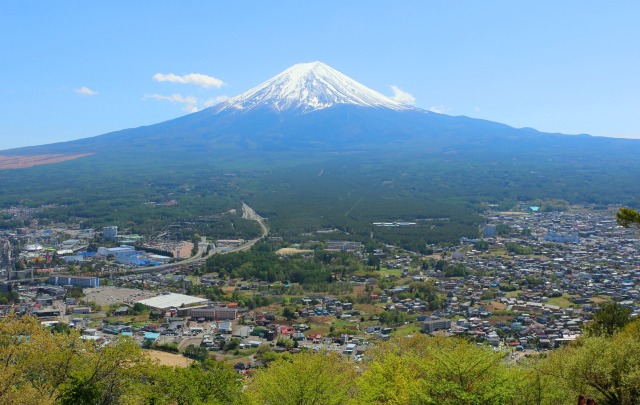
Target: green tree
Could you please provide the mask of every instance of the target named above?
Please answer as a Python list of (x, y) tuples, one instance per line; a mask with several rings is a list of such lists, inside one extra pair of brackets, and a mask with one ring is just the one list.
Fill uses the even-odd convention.
[(622, 328), (630, 322), (630, 316), (633, 311), (630, 307), (625, 307), (616, 302), (606, 302), (601, 304), (598, 310), (594, 315), (592, 321), (587, 325), (586, 330), (590, 336), (600, 336), (611, 337), (614, 333)]
[(576, 397), (580, 393), (593, 397), (598, 405), (628, 405), (640, 403), (640, 329), (635, 322), (612, 337), (597, 336), (583, 338), (574, 345), (555, 351), (540, 366), (541, 371), (552, 378), (551, 382), (554, 386), (562, 388), (565, 392), (565, 397)]
[(616, 220), (618, 224), (624, 227), (636, 226), (636, 227), (640, 226), (640, 212), (630, 208), (620, 208), (616, 216)]
[(255, 404), (308, 405), (314, 404), (337, 405), (348, 403), (350, 398), (355, 394), (355, 381), (356, 372), (352, 362), (334, 353), (328, 353), (312, 354), (303, 352), (290, 357), (274, 361), (266, 369), (258, 370), (249, 384), (247, 391), (249, 403)]
[(120, 339), (109, 346), (94, 349), (82, 355), (67, 379), (57, 388), (60, 392), (58, 399), (59, 404), (108, 404), (126, 402), (126, 398), (133, 392), (140, 383), (150, 364), (150, 360), (142, 351), (137, 343), (131, 339)]
[(63, 322), (58, 322), (51, 328), (51, 332), (54, 333), (62, 333), (69, 334), (71, 330), (68, 324)]
[(193, 345), (188, 345), (185, 349), (183, 355), (186, 357), (202, 362), (208, 357), (208, 352), (206, 348)]
[(282, 315), (289, 321), (297, 317), (296, 311), (292, 308), (288, 307), (285, 307), (282, 312)]
[(359, 390), (357, 403), (422, 404), (498, 404), (515, 402), (520, 382), (502, 360), (503, 354), (484, 349), (461, 339), (418, 335), (410, 339), (404, 338), (390, 340), (371, 350), (371, 361), (365, 364), (365, 368), (357, 382)]
[(373, 267), (374, 267), (378, 270), (380, 269), (381, 261), (379, 257), (373, 254), (369, 254), (367, 260), (367, 265)]
[(244, 395), (242, 391), (242, 385), (233, 369), (229, 365), (206, 359), (204, 363), (193, 362), (188, 368), (177, 368), (165, 366), (155, 367), (150, 370), (146, 384), (140, 387), (133, 403), (141, 403), (159, 405), (171, 405), (238, 404), (244, 403)]

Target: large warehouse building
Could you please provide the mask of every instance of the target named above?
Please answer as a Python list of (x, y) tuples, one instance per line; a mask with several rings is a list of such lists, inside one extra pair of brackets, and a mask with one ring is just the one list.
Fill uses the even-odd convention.
[(182, 307), (187, 307), (203, 305), (209, 302), (208, 300), (203, 298), (173, 293), (167, 293), (151, 298), (141, 300), (137, 302), (158, 310), (167, 311), (172, 308), (178, 309)]
[(49, 276), (49, 283), (54, 285), (65, 286), (78, 286), (87, 288), (96, 287), (100, 286), (98, 277), (92, 277), (70, 276)]

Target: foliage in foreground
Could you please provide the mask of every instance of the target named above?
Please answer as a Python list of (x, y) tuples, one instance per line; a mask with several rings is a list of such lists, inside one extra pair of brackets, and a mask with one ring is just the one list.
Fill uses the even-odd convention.
[(150, 360), (139, 346), (131, 339), (123, 339), (104, 348), (91, 341), (82, 341), (76, 332), (64, 333), (53, 333), (40, 327), (39, 323), (33, 318), (8, 318), (0, 321), (0, 404), (146, 404), (232, 404), (241, 397), (241, 386), (231, 367), (208, 360), (188, 368), (175, 368), (158, 365)]
[(567, 347), (516, 363), (504, 354), (455, 338), (417, 336), (391, 340), (367, 351), (363, 362), (356, 363), (333, 353), (302, 353), (293, 355), (286, 353), (243, 381), (230, 366), (207, 359), (183, 368), (160, 366), (150, 360), (134, 341), (126, 339), (105, 347), (82, 341), (77, 333), (53, 333), (40, 327), (37, 320), (8, 318), (0, 322), (0, 404), (316, 404), (573, 404), (580, 393), (593, 397), (598, 404), (635, 404), (640, 402), (640, 322), (634, 321), (610, 335), (590, 335)]

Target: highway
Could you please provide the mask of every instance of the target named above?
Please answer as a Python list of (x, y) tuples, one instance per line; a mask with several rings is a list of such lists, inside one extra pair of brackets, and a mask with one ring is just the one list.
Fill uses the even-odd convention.
[[(223, 254), (248, 250), (259, 241), (264, 238), (269, 234), (269, 230), (265, 223), (265, 219), (259, 216), (253, 209), (243, 202), (242, 205), (242, 218), (256, 221), (260, 226), (262, 231), (261, 236), (247, 241), (240, 245), (224, 251), (220, 251), (212, 248), (207, 255), (203, 256), (209, 245), (206, 241), (206, 237), (202, 237), (199, 247), (198, 253), (190, 258), (172, 263), (155, 266), (133, 268), (122, 271), (113, 272), (118, 276), (137, 273), (154, 272), (158, 272), (171, 269), (178, 267), (187, 266), (193, 264), (204, 264), (207, 258), (215, 254)], [(29, 282), (30, 279), (9, 280), (10, 283), (22, 283)], [(44, 277), (35, 277), (33, 281), (47, 281), (49, 276)], [(100, 277), (108, 276), (106, 273)]]
[(264, 238), (269, 234), (269, 230), (265, 223), (265, 219), (261, 217), (249, 206), (243, 202), (242, 205), (242, 218), (256, 221), (261, 228), (262, 232), (261, 236), (247, 241), (240, 245), (224, 251), (218, 251), (212, 248), (206, 256), (202, 256), (208, 245), (204, 236), (199, 246), (199, 250), (197, 254), (190, 258), (173, 263), (147, 267), (136, 268), (118, 272), (117, 275), (123, 275), (135, 273), (154, 272), (170, 269), (180, 266), (187, 266), (196, 263), (203, 263), (209, 257), (215, 254), (223, 254), (248, 250), (260, 240)]

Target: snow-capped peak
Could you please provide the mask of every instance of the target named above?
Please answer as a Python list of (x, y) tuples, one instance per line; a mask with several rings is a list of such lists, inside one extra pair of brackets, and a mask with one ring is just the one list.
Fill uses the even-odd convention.
[(321, 62), (312, 62), (296, 64), (269, 80), (221, 104), (218, 111), (230, 109), (246, 110), (261, 106), (270, 108), (280, 111), (288, 109), (294, 109), (306, 112), (327, 108), (339, 104), (345, 104), (369, 107), (382, 107), (397, 110), (413, 109), (413, 107), (406, 105), (372, 90)]

